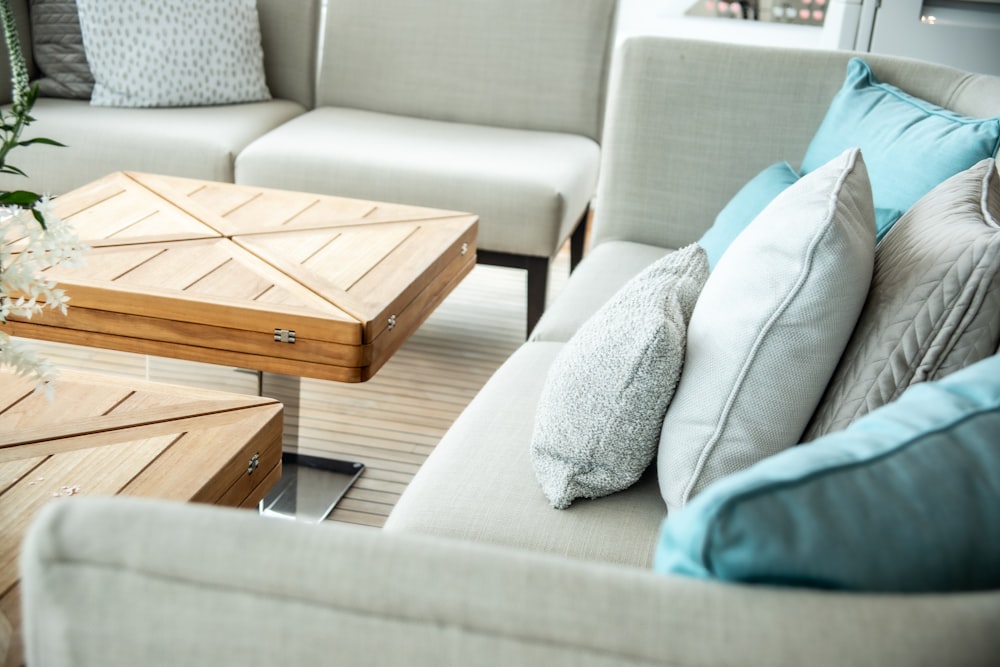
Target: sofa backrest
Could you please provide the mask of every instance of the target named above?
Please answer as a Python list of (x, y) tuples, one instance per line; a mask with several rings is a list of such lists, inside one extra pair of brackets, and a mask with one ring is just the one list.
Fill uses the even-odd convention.
[(257, 0), (264, 57), (265, 71), (269, 89), (274, 97), (296, 101), (310, 109), (314, 106), (316, 89), (317, 53), (320, 34), (320, 11), (322, 0)]
[(698, 240), (730, 198), (762, 168), (785, 159), (797, 168), (833, 97), (843, 83), (849, 58), (860, 55), (870, 64), (876, 77), (936, 104), (973, 117), (1000, 116), (1000, 78), (966, 73), (949, 67), (902, 58), (837, 51), (787, 49), (654, 37), (635, 37), (625, 41), (616, 53), (602, 151), (602, 170), (596, 204), (592, 242), (626, 240), (676, 248)]
[[(267, 82), (273, 96), (298, 102), (311, 109), (314, 103), (316, 86), (317, 55), (320, 27), (320, 7), (323, 0), (257, 0)], [(32, 57), (28, 0), (10, 0), (12, 9), (17, 21), (22, 49), (28, 66), (29, 76), (33, 78), (39, 74)], [(7, 103), (11, 101), (10, 68), (5, 44), (0, 53), (0, 103)]]
[(328, 0), (320, 67), (317, 106), (340, 106), (441, 120), (572, 133), (600, 139), (608, 65), (614, 39), (617, 0), (434, 0), (426, 3), (409, 0)]

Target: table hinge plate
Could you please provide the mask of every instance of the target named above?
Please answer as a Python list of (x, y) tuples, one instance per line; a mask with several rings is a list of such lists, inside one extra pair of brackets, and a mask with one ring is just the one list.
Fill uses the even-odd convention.
[(296, 334), (294, 330), (290, 330), (277, 328), (274, 331), (274, 341), (277, 342), (294, 344), (296, 341)]

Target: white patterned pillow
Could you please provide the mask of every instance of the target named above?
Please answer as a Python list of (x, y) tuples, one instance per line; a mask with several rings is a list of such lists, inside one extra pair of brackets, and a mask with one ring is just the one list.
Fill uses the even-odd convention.
[(654, 458), (663, 417), (681, 373), (688, 320), (709, 271), (705, 251), (695, 243), (661, 258), (623, 286), (602, 308), (587, 320), (560, 351), (548, 373), (538, 405), (531, 449), (536, 476), (544, 493), (554, 508), (565, 509), (577, 498), (595, 498), (626, 489), (638, 480)]
[(264, 73), (259, 21), (255, 0), (77, 0), (80, 24), (87, 58), (95, 80), (91, 104), (99, 106), (137, 107), (161, 107), (227, 104), (271, 99)]
[(711, 483), (797, 443), (824, 391), (855, 326), (869, 289), (874, 265), (875, 223), (870, 183), (860, 151), (852, 148), (799, 180), (770, 203), (731, 244), (708, 279), (690, 321), (684, 371), (665, 418), (658, 453), (658, 481), (669, 511), (673, 512)]

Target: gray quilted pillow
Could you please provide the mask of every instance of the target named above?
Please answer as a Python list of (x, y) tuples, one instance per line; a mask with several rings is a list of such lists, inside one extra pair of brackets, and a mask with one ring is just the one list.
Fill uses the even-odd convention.
[(844, 428), (863, 415), (897, 398), (910, 384), (937, 379), (996, 352), (1000, 341), (1000, 178), (993, 159), (986, 159), (942, 183), (916, 203), (895, 225), (877, 248), (873, 281), (870, 293), (850, 342), (802, 439), (808, 441)]
[(595, 498), (626, 489), (637, 481), (651, 462), (657, 447), (663, 418), (679, 378), (683, 364), (688, 320), (708, 275), (708, 260), (702, 247), (693, 244), (659, 259), (625, 285), (599, 310), (587, 320), (561, 350), (550, 369), (538, 404), (531, 448), (536, 477), (553, 507), (564, 510), (576, 498)]
[(94, 83), (85, 52), (78, 15), (76, 0), (31, 0), (30, 8), (33, 57), (37, 66), (44, 76), (38, 80), (40, 94), (44, 96), (83, 99), (90, 99)]

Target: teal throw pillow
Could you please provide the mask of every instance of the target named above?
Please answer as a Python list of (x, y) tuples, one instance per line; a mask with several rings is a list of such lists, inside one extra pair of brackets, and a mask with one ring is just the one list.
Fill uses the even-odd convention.
[(722, 254), (730, 244), (769, 203), (782, 192), (799, 179), (799, 174), (786, 162), (780, 162), (767, 167), (740, 189), (718, 215), (712, 227), (708, 229), (698, 242), (705, 250), (708, 258), (710, 269), (714, 268)]
[(1000, 355), (994, 355), (941, 379), (912, 386), (895, 401), (872, 412), (841, 431), (788, 450), (711, 485), (683, 509), (668, 516), (663, 525), (654, 563), (656, 571), (740, 582), (882, 592), (936, 592), (1000, 588)]
[[(996, 157), (1000, 146), (1000, 117), (981, 119), (967, 117), (913, 96), (894, 86), (877, 81), (867, 63), (854, 57), (849, 61), (845, 83), (834, 98), (822, 123), (807, 150), (801, 166), (802, 174), (809, 173), (850, 147), (860, 147), (869, 171), (875, 207), (905, 212), (921, 197), (941, 182), (989, 157)], [(878, 220), (877, 239), (881, 239), (899, 216), (885, 215)]]

